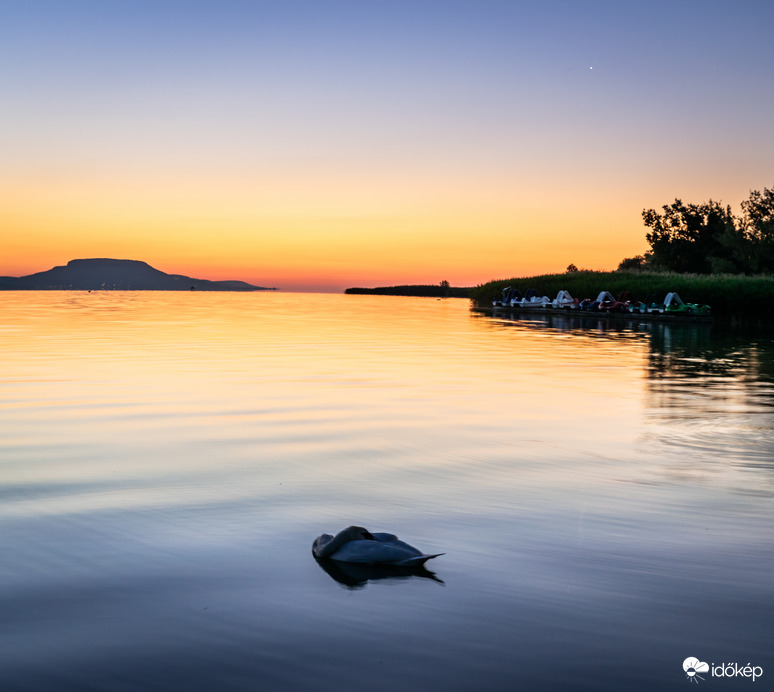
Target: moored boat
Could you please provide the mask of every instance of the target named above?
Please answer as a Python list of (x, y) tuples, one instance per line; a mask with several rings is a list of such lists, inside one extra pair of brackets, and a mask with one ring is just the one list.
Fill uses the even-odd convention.
[(551, 303), (551, 308), (563, 310), (571, 309), (577, 309), (580, 301), (572, 297), (568, 290), (560, 290), (555, 298)]
[(523, 298), (519, 290), (507, 286), (503, 291), (503, 300), (493, 302), (493, 307), (496, 311), (503, 310), (549, 313), (559, 311), (570, 312), (578, 314), (589, 313), (602, 316), (632, 316), (673, 320), (678, 318), (711, 320), (711, 308), (707, 305), (684, 302), (676, 292), (669, 292), (662, 302), (658, 300), (656, 294), (649, 294), (644, 301), (637, 301), (629, 291), (623, 291), (617, 299), (608, 291), (601, 291), (596, 297), (582, 300), (575, 298), (566, 290), (560, 290), (552, 301), (548, 296), (541, 296), (536, 288), (529, 289)]
[(693, 303), (685, 303), (676, 292), (669, 292), (665, 298), (664, 302), (665, 312), (671, 314), (678, 314), (689, 315), (693, 314), (702, 315), (708, 315), (712, 312), (709, 305)]
[[(530, 309), (543, 309), (551, 305), (551, 300), (546, 296), (540, 296), (537, 290), (531, 287), (527, 292), (522, 300), (518, 303), (518, 307)], [(512, 307), (516, 307), (513, 301), (511, 302)]]

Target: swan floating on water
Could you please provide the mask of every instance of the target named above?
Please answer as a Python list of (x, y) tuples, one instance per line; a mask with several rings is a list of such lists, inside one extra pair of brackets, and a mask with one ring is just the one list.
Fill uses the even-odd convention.
[(370, 565), (388, 565), (404, 567), (422, 567), (427, 560), (443, 555), (443, 553), (427, 555), (410, 545), (398, 539), (395, 535), (387, 533), (370, 533), (367, 529), (357, 526), (350, 526), (338, 533), (335, 537), (329, 534), (323, 534), (315, 539), (312, 548), (313, 555), (319, 559), (328, 559), (340, 562)]

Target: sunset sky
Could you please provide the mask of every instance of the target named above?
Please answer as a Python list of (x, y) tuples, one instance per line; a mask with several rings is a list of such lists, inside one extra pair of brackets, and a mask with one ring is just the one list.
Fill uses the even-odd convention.
[(681, 198), (684, 202), (722, 201), (736, 210), (751, 190), (774, 186), (774, 3), (769, 0), (570, 1), (472, 0), (146, 0), (0, 0), (0, 275), (20, 276), (86, 257), (141, 259), (164, 271), (212, 279), (239, 279), (287, 290), (341, 291), (344, 287), (449, 281), (453, 285), (473, 285), (497, 278), (562, 271), (569, 265), (613, 270), (621, 259), (646, 251), (641, 211)]

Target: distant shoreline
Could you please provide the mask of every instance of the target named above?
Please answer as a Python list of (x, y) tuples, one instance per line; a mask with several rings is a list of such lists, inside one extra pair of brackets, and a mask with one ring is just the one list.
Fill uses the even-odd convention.
[(391, 286), (371, 288), (365, 288), (359, 287), (347, 288), (343, 293), (353, 295), (375, 295), (398, 296), (421, 297), (452, 298), (470, 298), (471, 287), (456, 287), (436, 285), (399, 285), (397, 286)]

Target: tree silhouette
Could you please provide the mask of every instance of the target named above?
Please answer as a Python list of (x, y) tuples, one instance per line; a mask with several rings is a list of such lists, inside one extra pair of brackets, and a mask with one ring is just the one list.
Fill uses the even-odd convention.
[(715, 270), (712, 259), (727, 259), (727, 254), (721, 239), (729, 235), (733, 237), (736, 232), (735, 220), (730, 208), (713, 201), (701, 204), (683, 204), (680, 199), (676, 199), (674, 204), (662, 206), (663, 213), (659, 213), (652, 209), (643, 210), (643, 222), (652, 230), (645, 235), (652, 249), (652, 264), (658, 267), (678, 272), (711, 273)]

